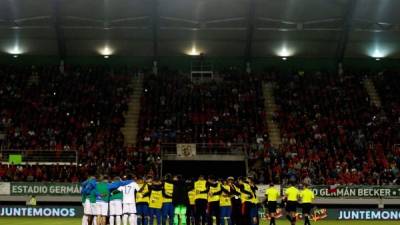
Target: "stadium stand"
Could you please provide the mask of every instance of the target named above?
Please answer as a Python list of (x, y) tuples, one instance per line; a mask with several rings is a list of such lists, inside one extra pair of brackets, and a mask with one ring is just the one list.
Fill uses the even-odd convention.
[(398, 155), (395, 159), (391, 153), (394, 141), (383, 147), (379, 140), (385, 140), (377, 138), (383, 134), (376, 122), (377, 118), (380, 114), (380, 110), (370, 104), (369, 97), (362, 85), (362, 77), (352, 75), (334, 76), (327, 74), (316, 73), (316, 74), (297, 75), (285, 77), (279, 75), (276, 90), (278, 103), (281, 109), (277, 112), (276, 119), (281, 125), (282, 139), (283, 145), (277, 157), (275, 151), (267, 153), (267, 160), (268, 175), (274, 174), (283, 182), (292, 179), (312, 180), (316, 184), (391, 184), (398, 175)]
[(59, 67), (26, 68), (2, 67), (1, 72), (0, 96), (1, 102), (1, 126), (5, 135), (2, 145), (2, 149), (45, 149), (60, 152), (73, 150), (78, 151), (80, 163), (84, 165), (78, 173), (76, 166), (63, 166), (60, 174), (53, 174), (53, 170), (45, 166), (25, 167), (2, 166), (2, 170), (6, 170), (6, 178), (1, 178), (8, 180), (31, 180), (30, 174), (35, 175), (33, 179), (38, 180), (64, 181), (69, 180), (83, 179), (89, 173), (100, 172), (118, 174), (124, 172), (127, 168), (131, 169), (137, 166), (137, 171), (145, 173), (144, 161), (152, 161), (152, 157), (145, 153), (127, 156), (124, 140), (120, 129), (124, 123), (123, 113), (127, 111), (127, 105), (130, 88), (126, 85), (131, 77), (125, 70), (112, 70), (101, 67), (80, 67), (66, 69), (66, 73), (60, 73)]
[(144, 82), (144, 90), (140, 123), (139, 142), (139, 148), (147, 151), (160, 153), (160, 143), (199, 143), (208, 146), (211, 153), (213, 145), (228, 146), (234, 143), (247, 144), (256, 143), (258, 137), (264, 139), (265, 132), (264, 109), (261, 88), (261, 81), (257, 78), (234, 76), (223, 76), (220, 80), (203, 83), (195, 83), (181, 75), (154, 75), (146, 78)]
[[(398, 81), (383, 73), (373, 78), (383, 102), (382, 110), (374, 106), (362, 84), (364, 77), (349, 74), (340, 76), (321, 73), (272, 76), (257, 76), (223, 75), (212, 81), (197, 83), (184, 76), (176, 74), (148, 75), (144, 78), (137, 147), (125, 146), (121, 130), (131, 90), (128, 84), (129, 77), (125, 71), (114, 71), (104, 68), (68, 68), (65, 73), (60, 73), (57, 67), (21, 68), (3, 67), (1, 71), (1, 127), (6, 136), (2, 143), (3, 149), (49, 149), (59, 151), (78, 150), (80, 165), (59, 165), (55, 167), (40, 165), (22, 166), (4, 165), (0, 166), (0, 179), (8, 181), (77, 181), (97, 172), (119, 175), (128, 170), (133, 170), (140, 175), (159, 175), (161, 162), (161, 145), (167, 143), (200, 143), (207, 152), (225, 151), (235, 144), (243, 144), (246, 148), (250, 173), (259, 183), (280, 182), (285, 184), (294, 178), (317, 184), (392, 184), (399, 175), (400, 154), (395, 144), (400, 143), (398, 130), (399, 114)], [(282, 146), (271, 146), (268, 136), (262, 87), (266, 80), (275, 84), (275, 95), (278, 111), (274, 113), (274, 121), (281, 126)]]

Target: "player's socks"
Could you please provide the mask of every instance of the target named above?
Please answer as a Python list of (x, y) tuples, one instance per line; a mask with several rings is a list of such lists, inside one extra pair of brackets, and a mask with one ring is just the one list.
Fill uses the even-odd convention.
[(270, 221), (270, 225), (276, 225), (275, 222), (275, 218), (273, 217), (271, 217)]
[(110, 225), (114, 225), (114, 223), (115, 217), (114, 216), (110, 216)]
[(292, 224), (295, 225), (296, 223), (296, 217), (293, 217), (292, 220)]
[(137, 218), (136, 214), (131, 214), (129, 217), (129, 219), (130, 225), (137, 225)]
[(97, 225), (97, 217), (95, 216), (94, 215), (92, 220), (93, 220), (92, 224), (93, 222), (93, 225)]
[(115, 217), (114, 216), (110, 216), (109, 219), (110, 225), (115, 225), (114, 222), (115, 221)]
[(116, 225), (121, 225), (121, 216), (116, 216)]
[(308, 216), (305, 216), (305, 223), (303, 224), (307, 225), (311, 225), (310, 221)]
[(88, 225), (88, 217), (85, 215), (83, 215), (82, 220), (82, 225)]
[(128, 216), (129, 215), (125, 214), (123, 216), (123, 225), (128, 225)]
[(148, 222), (150, 218), (148, 216), (144, 216), (144, 219), (141, 221), (143, 221), (143, 225), (148, 225)]
[(180, 214), (180, 217), (181, 225), (186, 225), (187, 220), (186, 215), (187, 214)]

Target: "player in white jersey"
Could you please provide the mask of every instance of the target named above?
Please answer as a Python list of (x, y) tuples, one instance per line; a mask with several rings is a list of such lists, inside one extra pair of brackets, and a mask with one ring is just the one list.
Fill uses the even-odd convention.
[[(109, 206), (109, 219), (110, 225), (121, 225), (121, 217), (123, 213), (123, 209), (122, 204), (123, 194), (122, 192), (118, 190), (115, 190), (111, 192)], [(118, 182), (120, 179), (119, 177), (115, 177), (114, 181)]]
[[(128, 225), (128, 216), (129, 218), (129, 224), (132, 225), (137, 225), (136, 204), (135, 196), (137, 191), (141, 190), (136, 182), (133, 182), (125, 186), (119, 188), (117, 189), (123, 193), (123, 222), (124, 225)], [(130, 174), (127, 178), (129, 180), (133, 179), (131, 175)]]

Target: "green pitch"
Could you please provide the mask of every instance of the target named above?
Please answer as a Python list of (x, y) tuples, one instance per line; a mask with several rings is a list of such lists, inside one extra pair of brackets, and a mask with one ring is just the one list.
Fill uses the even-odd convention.
[[(81, 219), (75, 218), (28, 218), (24, 217), (16, 218), (0, 218), (0, 224), (9, 225), (67, 225), (81, 225)], [(319, 225), (335, 225), (339, 224), (348, 225), (372, 225), (370, 224), (379, 225), (398, 225), (400, 221), (336, 221), (332, 220), (328, 221), (322, 221), (312, 222), (312, 224)], [(276, 225), (288, 225), (289, 223), (284, 220), (278, 220)], [(269, 225), (264, 219), (260, 225)], [(303, 221), (298, 221), (297, 224), (300, 225), (304, 225)]]

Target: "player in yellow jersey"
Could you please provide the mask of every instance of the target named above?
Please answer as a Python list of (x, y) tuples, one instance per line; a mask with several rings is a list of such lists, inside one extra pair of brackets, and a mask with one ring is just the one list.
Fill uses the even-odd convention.
[(270, 188), (266, 189), (265, 196), (266, 197), (265, 202), (267, 206), (270, 219), (270, 225), (276, 225), (275, 219), (276, 219), (277, 202), (280, 196), (279, 190), (276, 187), (275, 189), (274, 183), (270, 183), (269, 187)]
[(208, 195), (208, 224), (213, 224), (213, 217), (217, 218), (216, 219), (216, 224), (219, 225), (220, 223), (220, 204), (219, 206), (220, 201), (221, 187), (221, 183), (215, 179), (215, 177), (211, 175), (208, 180), (207, 185), (207, 189), (209, 190)]
[(294, 185), (292, 181), (290, 184), (290, 187), (286, 189), (285, 194), (286, 207), (287, 217), (286, 215), (287, 218), (291, 223), (293, 225), (296, 223), (296, 214), (298, 202), (298, 200), (300, 192)]
[(251, 201), (251, 205), (250, 214), (251, 224), (254, 225), (258, 225), (259, 223), (258, 208), (259, 202), (256, 193), (258, 189), (252, 177), (248, 177), (248, 179), (247, 179), (251, 188), (251, 194), (252, 192)]
[(300, 193), (300, 196), (302, 204), (302, 211), (304, 219), (304, 225), (311, 225), (309, 218), (312, 207), (312, 202), (313, 202), (315, 197), (313, 191), (309, 189), (308, 185), (306, 184), (304, 184), (303, 189)]
[(161, 210), (163, 202), (163, 185), (159, 178), (155, 178), (151, 186), (149, 186), (149, 193), (150, 195), (149, 204), (150, 224), (153, 225), (154, 223), (154, 217), (156, 217), (157, 221), (157, 225), (161, 225), (162, 215)]
[(203, 175), (200, 175), (198, 179), (194, 184), (194, 188), (196, 193), (195, 208), (196, 206), (195, 217), (195, 224), (198, 225), (200, 224), (200, 220), (202, 225), (205, 225), (207, 220), (207, 212), (206, 214), (207, 206), (208, 192), (207, 185), (207, 181), (205, 180)]
[(164, 178), (163, 189), (163, 197), (162, 216), (162, 225), (166, 225), (167, 218), (168, 220), (169, 218), (169, 225), (173, 225), (174, 211), (174, 207), (172, 201), (174, 186), (172, 180), (172, 175), (170, 174), (166, 174)]
[(252, 197), (253, 199), (253, 194), (252, 189), (247, 179), (245, 181), (243, 178), (239, 178), (239, 182), (240, 196), (242, 204), (241, 213), (242, 219), (241, 224), (244, 225), (249, 225), (253, 223), (251, 215), (253, 204)]
[(221, 225), (225, 225), (225, 220), (227, 220), (227, 225), (232, 225), (231, 218), (232, 211), (231, 194), (232, 193), (231, 188), (227, 180), (225, 182), (224, 180), (221, 186), (220, 205), (220, 223)]
[(138, 225), (148, 225), (149, 213), (149, 185), (151, 185), (152, 178), (150, 176), (145, 182), (143, 178), (139, 177), (137, 180), (140, 189), (136, 194), (136, 202), (138, 221)]

